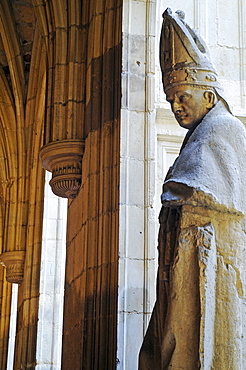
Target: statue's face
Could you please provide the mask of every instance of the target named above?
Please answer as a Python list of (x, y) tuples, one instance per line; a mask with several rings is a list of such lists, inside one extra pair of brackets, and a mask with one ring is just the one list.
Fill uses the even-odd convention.
[(166, 100), (171, 104), (171, 108), (174, 114), (176, 119), (180, 126), (189, 129), (195, 125), (201, 122), (201, 121), (207, 113), (209, 111), (208, 104), (204, 90), (186, 85), (182, 85), (171, 88), (167, 91), (166, 96)]

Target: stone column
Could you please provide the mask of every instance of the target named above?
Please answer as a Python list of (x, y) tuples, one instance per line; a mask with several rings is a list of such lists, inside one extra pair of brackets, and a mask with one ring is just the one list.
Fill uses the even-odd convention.
[(86, 89), (85, 113), (82, 117), (85, 127), (85, 151), (83, 159), (83, 168), (81, 189), (77, 198), (69, 202), (68, 215), (67, 249), (65, 294), (62, 365), (64, 369), (116, 369), (116, 344), (118, 283), (118, 220), (119, 204), (118, 191), (119, 187), (120, 107), (121, 31), (122, 1), (107, 1), (99, 2), (93, 0), (89, 2), (83, 2), (82, 14), (83, 42), (83, 51), (86, 61), (86, 80), (82, 81)]
[[(14, 368), (34, 367), (36, 362), (36, 333), (38, 314), (39, 282), (43, 200), (43, 171), (38, 159), (43, 131), (43, 125), (46, 79), (46, 70), (44, 45), (35, 21), (33, 7), (23, 5), (21, 23), (19, 17), (20, 9), (17, 4), (4, 0), (0, 3), (0, 30), (6, 66), (0, 73), (1, 91), (1, 118), (0, 122), (1, 132), (0, 139), (1, 191), (1, 205), (0, 209), (2, 246), (0, 260), (6, 267), (6, 277), (9, 282), (20, 284), (18, 299), (18, 319), (16, 341), (15, 361)], [(31, 50), (32, 54), (31, 65), (25, 63), (28, 59), (30, 63)], [(21, 29), (23, 31), (21, 35), (17, 32)], [(29, 51), (24, 47), (28, 43)]]
[(81, 183), (82, 167), (82, 159), (84, 151), (84, 128), (83, 115), (85, 99), (85, 86), (83, 81), (85, 81), (85, 58), (83, 40), (83, 30), (81, 22), (83, 1), (79, 0), (72, 0), (68, 2), (52, 0), (48, 2), (44, 1), (34, 0), (35, 7), (39, 26), (42, 34), (46, 42), (47, 60), (48, 68), (47, 73), (48, 86), (46, 98), (46, 110), (44, 134), (44, 145), (41, 149), (40, 154), (41, 161), (44, 168), (52, 173), (52, 178), (50, 184), (54, 193), (59, 196), (67, 198), (72, 198), (76, 197), (79, 191)]
[(11, 76), (11, 85), (2, 69), (0, 74), (1, 86), (1, 109), (2, 113), (1, 118), (1, 173), (1, 217), (3, 221), (2, 225), (3, 229), (1, 233), (3, 242), (0, 258), (1, 262), (6, 266), (6, 277), (9, 282), (22, 283), (24, 271), (25, 247), (26, 217), (25, 190), (24, 180), (25, 178), (26, 153), (24, 147), (24, 83), (25, 79), (24, 74), (24, 68), (20, 42), (15, 27), (15, 20), (9, 2), (4, 0), (0, 5), (0, 30), (3, 46)]
[(155, 114), (154, 100), (155, 96), (155, 80), (154, 76), (155, 64), (155, 16), (156, 6), (155, 1), (130, 1), (124, 2), (123, 11), (123, 45), (122, 78), (121, 136), (121, 160), (120, 183), (119, 270), (118, 334), (118, 346), (117, 355), (119, 369), (137, 369), (138, 354), (149, 319), (155, 297), (155, 289), (151, 286), (155, 280), (156, 263), (155, 259), (157, 241), (154, 203), (155, 189), (155, 164), (154, 160), (156, 147)]
[(19, 369), (23, 367), (27, 367), (34, 368), (36, 361), (36, 344), (38, 315), (40, 272), (42, 233), (43, 210), (44, 186), (44, 173), (39, 158), (39, 150), (41, 146), (42, 140), (45, 100), (46, 78), (45, 52), (44, 45), (38, 28), (36, 27), (32, 49), (32, 63), (30, 71), (28, 92), (25, 109), (25, 125), (24, 136), (26, 140), (26, 160), (25, 175), (23, 180), (25, 185), (25, 211), (26, 221), (24, 278), (19, 287), (17, 309), (18, 311), (15, 350), (14, 369)]

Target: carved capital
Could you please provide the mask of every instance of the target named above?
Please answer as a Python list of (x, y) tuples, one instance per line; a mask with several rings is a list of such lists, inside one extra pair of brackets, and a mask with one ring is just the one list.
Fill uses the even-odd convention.
[(84, 147), (85, 145), (83, 140), (63, 140), (49, 143), (40, 149), (40, 157), (44, 168), (52, 173), (52, 178), (50, 182), (50, 185), (54, 194), (61, 197), (74, 199), (77, 195), (81, 186), (82, 168), (82, 159), (84, 152)]
[(10, 252), (5, 252), (0, 255), (0, 260), (2, 264), (6, 267), (6, 280), (11, 283), (15, 283), (19, 284), (23, 281), (24, 273), (25, 252), (26, 251), (8, 251)]

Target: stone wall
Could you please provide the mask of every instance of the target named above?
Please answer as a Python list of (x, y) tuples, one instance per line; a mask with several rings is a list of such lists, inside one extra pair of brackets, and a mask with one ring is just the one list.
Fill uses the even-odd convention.
[(155, 277), (156, 252), (155, 231), (155, 213), (153, 208), (155, 189), (155, 154), (156, 142), (154, 102), (155, 94), (155, 81), (154, 77), (155, 61), (155, 16), (155, 2), (149, 1), (125, 1), (123, 8), (123, 57), (122, 82), (121, 133), (121, 159), (120, 182), (119, 262), (119, 289), (118, 312), (118, 349), (117, 356), (119, 369), (136, 369), (138, 353), (150, 314), (156, 291), (152, 287)]

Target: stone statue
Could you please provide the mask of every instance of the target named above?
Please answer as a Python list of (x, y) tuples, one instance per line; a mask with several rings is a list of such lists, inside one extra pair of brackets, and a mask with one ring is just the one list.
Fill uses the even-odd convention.
[(245, 261), (246, 167), (246, 134), (243, 124), (233, 116), (218, 80), (216, 71), (210, 60), (207, 48), (200, 36), (185, 23), (183, 11), (179, 11), (174, 14), (168, 9), (164, 12), (160, 46), (160, 60), (165, 94), (177, 121), (183, 127), (188, 129), (179, 156), (169, 170), (163, 185), (162, 206), (159, 218), (160, 224), (158, 245), (159, 255), (159, 264), (157, 280), (157, 297), (147, 332), (139, 356), (139, 370), (176, 369), (194, 370), (199, 369), (242, 369), (246, 357), (242, 314), (245, 306), (245, 280), (244, 275)]

